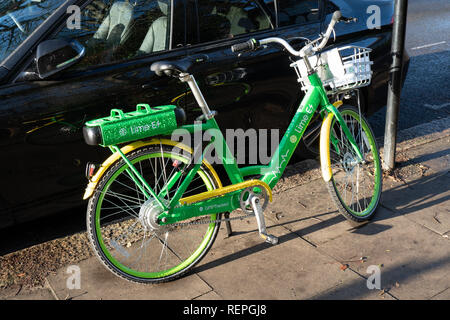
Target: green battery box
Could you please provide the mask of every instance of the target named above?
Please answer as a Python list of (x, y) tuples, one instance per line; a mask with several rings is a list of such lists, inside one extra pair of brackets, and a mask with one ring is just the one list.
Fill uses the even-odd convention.
[(86, 122), (83, 131), (84, 138), (87, 144), (94, 145), (110, 146), (138, 140), (158, 135), (169, 134), (179, 126), (183, 124), (186, 118), (184, 110), (172, 105), (154, 107), (152, 108), (146, 104), (139, 104), (134, 112), (125, 113), (119, 109), (112, 109), (109, 117), (97, 119)]

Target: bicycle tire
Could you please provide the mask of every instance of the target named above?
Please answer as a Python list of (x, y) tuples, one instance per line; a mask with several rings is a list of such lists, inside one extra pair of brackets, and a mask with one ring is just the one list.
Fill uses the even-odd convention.
[[(321, 164), (329, 194), (340, 212), (346, 219), (359, 223), (369, 220), (374, 216), (380, 200), (382, 191), (382, 174), (381, 163), (377, 143), (370, 125), (363, 115), (353, 106), (346, 105), (340, 107), (339, 110), (350, 131), (364, 156), (365, 163), (358, 163), (356, 154), (336, 118), (331, 115), (325, 119), (321, 134)], [(351, 193), (350, 199), (348, 193)]]
[[(218, 233), (220, 223), (199, 224), (188, 228), (154, 230), (152, 235), (146, 239), (146, 233), (149, 232), (139, 219), (139, 211), (144, 201), (143, 194), (129, 188), (121, 185), (127, 180), (133, 181), (126, 174), (125, 169), (129, 167), (122, 158), (106, 171), (89, 201), (86, 219), (88, 235), (91, 246), (96, 255), (106, 268), (118, 276), (132, 282), (147, 283), (156, 283), (169, 281), (179, 278), (187, 272), (202, 259), (211, 247)], [(182, 155), (171, 146), (157, 145), (155, 146), (145, 146), (130, 153), (126, 156), (147, 180), (149, 178), (148, 172), (153, 173), (157, 168), (153, 166), (153, 158), (155, 166), (160, 158), (161, 168), (171, 164), (171, 160), (181, 161), (187, 164), (188, 158)], [(130, 265), (127, 261), (138, 253), (139, 244), (147, 250), (147, 246), (155, 244), (155, 248), (161, 246), (160, 256), (158, 264), (161, 264), (161, 256), (166, 254), (167, 265), (159, 266), (154, 270), (149, 270), (153, 266), (149, 263), (140, 261), (146, 254), (152, 257), (153, 252), (141, 252), (134, 266)], [(221, 184), (218, 177), (203, 164), (195, 177), (201, 177), (191, 183), (197, 190), (202, 189), (210, 190), (218, 188)], [(118, 212), (108, 214), (108, 208), (104, 207), (103, 203), (110, 204), (110, 198), (118, 198), (118, 194), (122, 203), (128, 201), (128, 207), (118, 208)], [(214, 214), (209, 217), (211, 221), (220, 219), (221, 214)], [(125, 230), (130, 236), (126, 239), (122, 237), (121, 230)], [(148, 180), (150, 184), (155, 182), (155, 192), (159, 184), (160, 179), (153, 181)], [(143, 167), (147, 162), (152, 165), (147, 172)], [(175, 237), (174, 241), (169, 244), (168, 235)], [(188, 252), (182, 252), (183, 246), (188, 248)], [(194, 233), (188, 235), (188, 231), (194, 229)], [(118, 193), (118, 189), (123, 193), (125, 189), (128, 194)], [(198, 188), (197, 184), (203, 184), (203, 188)], [(135, 191), (137, 196), (129, 196)], [(112, 195), (109, 199), (105, 201), (107, 195)], [(189, 194), (190, 186), (184, 195)], [(131, 234), (130, 226), (134, 226)], [(175, 170), (172, 165), (169, 170)], [(113, 190), (111, 186), (116, 182)], [(145, 271), (141, 268), (150, 268)], [(165, 237), (163, 243), (161, 237)], [(207, 229), (203, 232), (201, 228)]]

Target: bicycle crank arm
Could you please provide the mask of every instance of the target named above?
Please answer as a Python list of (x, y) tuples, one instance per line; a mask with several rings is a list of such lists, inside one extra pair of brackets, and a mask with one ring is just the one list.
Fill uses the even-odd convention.
[(267, 242), (275, 246), (278, 242), (278, 238), (275, 236), (267, 233), (266, 228), (265, 221), (262, 208), (261, 209), (260, 201), (259, 197), (255, 196), (250, 196), (252, 197), (250, 200), (257, 221), (259, 233), (262, 238)]

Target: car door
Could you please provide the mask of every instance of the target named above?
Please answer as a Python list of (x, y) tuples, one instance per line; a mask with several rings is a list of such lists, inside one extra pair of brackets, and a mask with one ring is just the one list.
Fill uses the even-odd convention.
[[(196, 11), (189, 23), (196, 23), (194, 36), (188, 40), (188, 55), (204, 54), (208, 59), (195, 69), (195, 75), (211, 108), (218, 111), (217, 119), (222, 129), (238, 129), (248, 130), (252, 128), (265, 130), (268, 138), (274, 133), (280, 139), (287, 126), (301, 96), (294, 70), (290, 69), (291, 60), (282, 47), (273, 46), (253, 52), (235, 54), (230, 49), (233, 44), (244, 42), (252, 38), (260, 39), (273, 36), (281, 37), (298, 46), (301, 41), (299, 37), (315, 38), (320, 32), (320, 19), (302, 20), (293, 16), (280, 16), (284, 11), (290, 12), (289, 1), (220, 0), (216, 1), (197, 0), (192, 2), (196, 5)], [(319, 14), (319, 1), (317, 0), (316, 14)], [(278, 144), (270, 146), (272, 152)], [(302, 3), (306, 1), (300, 0), (293, 4)], [(196, 105), (187, 103), (188, 108)], [(267, 161), (268, 157), (263, 157)]]
[(86, 49), (86, 54), (80, 63), (47, 79), (29, 79), (35, 68), (33, 58), (35, 51), (23, 59), (22, 72), (10, 83), (0, 87), (1, 106), (0, 121), (1, 139), (0, 148), (8, 167), (7, 173), (1, 177), (0, 196), (7, 201), (7, 206), (15, 210), (14, 218), (18, 221), (28, 220), (40, 214), (63, 210), (80, 204), (85, 185), (84, 168), (88, 161), (101, 163), (109, 153), (99, 147), (86, 146), (82, 137), (82, 126), (88, 120), (109, 115), (110, 108), (120, 108), (127, 112), (135, 109), (137, 103), (147, 103), (151, 105), (167, 104), (185, 91), (185, 87), (173, 79), (157, 77), (150, 69), (150, 65), (157, 60), (180, 58), (185, 55), (184, 23), (185, 9), (183, 0), (153, 0), (96, 0), (80, 2), (80, 23), (78, 28), (69, 22), (73, 21), (73, 12), (69, 12), (58, 27), (39, 42), (51, 39), (66, 39), (79, 41)]

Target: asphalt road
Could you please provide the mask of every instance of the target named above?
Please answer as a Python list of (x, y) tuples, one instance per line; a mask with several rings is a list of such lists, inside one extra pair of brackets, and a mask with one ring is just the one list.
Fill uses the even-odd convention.
[[(408, 74), (402, 92), (398, 129), (401, 130), (442, 118), (450, 117), (450, 0), (410, 0), (408, 6), (407, 30), (405, 46), (411, 58)], [(385, 120), (386, 108), (383, 108), (369, 119), (377, 136), (384, 136)]]
[[(446, 0), (410, 0), (408, 9), (407, 32), (405, 45), (411, 58), (408, 75), (402, 92), (399, 122), (399, 130), (408, 128), (442, 118), (450, 117), (450, 2)], [(59, 216), (45, 218), (34, 222), (3, 230), (0, 234), (0, 256), (14, 251), (80, 231), (85, 230), (85, 221), (79, 210), (72, 210), (74, 213), (63, 213)], [(377, 136), (383, 136), (385, 127), (385, 116), (386, 108), (383, 108), (369, 119)]]

